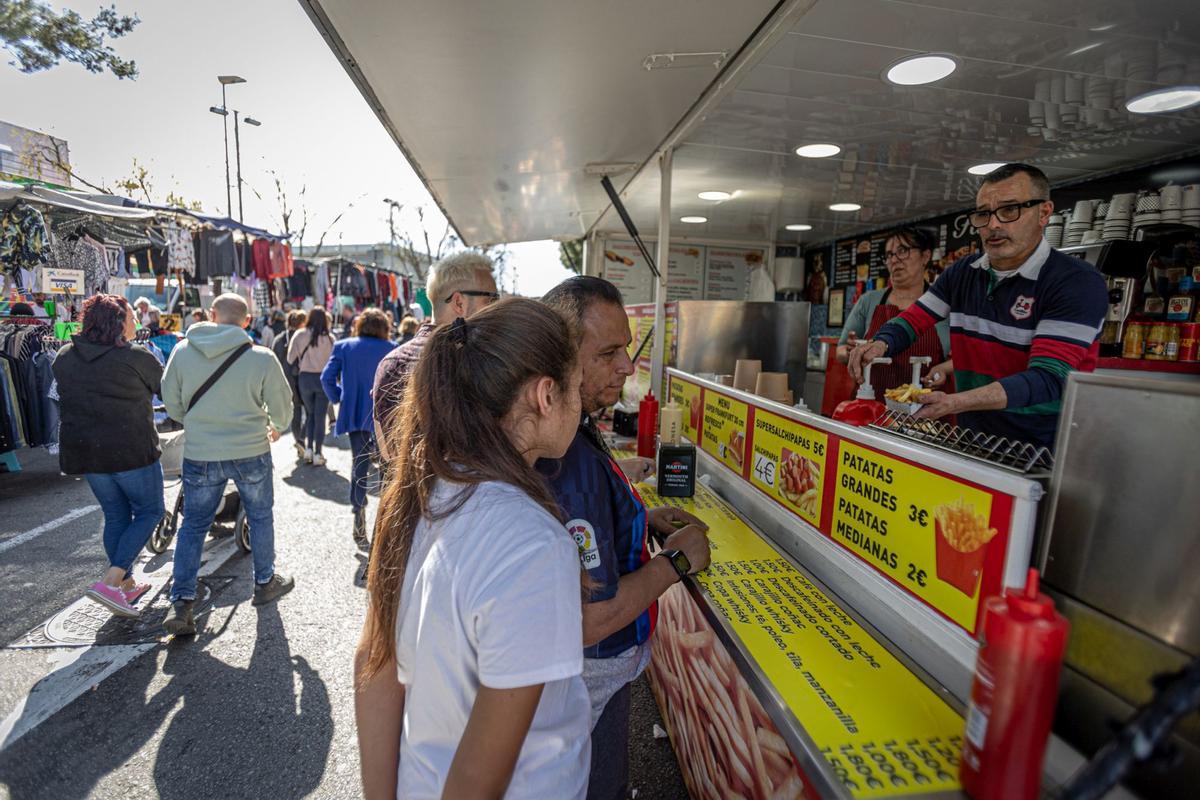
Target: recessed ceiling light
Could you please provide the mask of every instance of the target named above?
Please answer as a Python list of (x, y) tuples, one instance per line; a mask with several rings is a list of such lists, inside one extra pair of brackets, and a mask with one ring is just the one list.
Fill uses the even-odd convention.
[(1200, 103), (1200, 86), (1190, 85), (1188, 86), (1176, 86), (1150, 91), (1137, 96), (1127, 101), (1125, 105), (1127, 110), (1133, 113), (1145, 114), (1164, 113), (1182, 110)]
[(957, 69), (958, 62), (951, 54), (923, 54), (904, 58), (891, 64), (884, 73), (884, 79), (893, 84), (906, 86), (932, 83), (947, 77)]
[(706, 217), (702, 216), (684, 216), (680, 218), (680, 223), (697, 224), (705, 223), (708, 221)]
[(861, 204), (845, 202), (843, 203), (836, 203), (829, 206), (829, 210), (840, 212), (853, 212), (861, 209)]
[(841, 147), (835, 144), (827, 143), (819, 143), (800, 146), (795, 149), (795, 153), (800, 156), (808, 158), (822, 158), (834, 156), (841, 152)]
[(813, 225), (803, 224), (790, 224), (785, 226), (785, 229), (791, 231), (799, 231), (799, 232), (812, 230)]
[(731, 193), (723, 191), (705, 191), (699, 193), (698, 197), (703, 200), (714, 201), (724, 201), (729, 199), (733, 196)]
[(986, 175), (1004, 165), (1004, 162), (987, 162), (973, 165), (966, 170), (971, 174), (981, 176)]

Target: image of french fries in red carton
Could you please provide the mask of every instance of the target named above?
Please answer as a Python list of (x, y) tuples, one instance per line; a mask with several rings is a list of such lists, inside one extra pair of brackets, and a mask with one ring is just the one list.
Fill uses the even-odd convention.
[(953, 503), (940, 505), (934, 509), (937, 577), (970, 597), (974, 596), (983, 567), (987, 544), (997, 533), (996, 529), (990, 527), (986, 516), (976, 512), (974, 506), (960, 498)]

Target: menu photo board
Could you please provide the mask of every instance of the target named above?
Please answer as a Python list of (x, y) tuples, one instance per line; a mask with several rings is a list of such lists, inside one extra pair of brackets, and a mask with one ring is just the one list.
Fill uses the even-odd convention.
[(668, 390), (669, 401), (680, 406), (683, 412), (682, 433), (693, 444), (698, 443), (703, 419), (703, 407), (702, 402), (703, 388), (698, 384), (683, 379), (672, 374), (669, 379)]
[(716, 458), (739, 475), (744, 475), (745, 471), (750, 405), (725, 394), (706, 389), (702, 394), (703, 410), (701, 449)]
[(751, 270), (765, 263), (766, 250), (762, 248), (746, 247), (721, 247), (709, 246), (707, 250), (705, 298), (709, 300), (746, 300), (749, 288), (749, 278)]
[(604, 246), (604, 272), (603, 277), (618, 288), (627, 304), (649, 303), (653, 301), (654, 279), (647, 263), (634, 243), (621, 241), (605, 241)]
[(982, 598), (1000, 592), (1012, 509), (1012, 497), (849, 440), (839, 439), (834, 481), (829, 490), (832, 515), (826, 532), (833, 541), (892, 580), (968, 632), (975, 633)]
[(705, 247), (695, 245), (672, 245), (669, 249), (669, 261), (667, 279), (667, 301), (686, 300), (704, 300), (705, 274)]
[(828, 475), (829, 435), (825, 432), (763, 409), (756, 409), (754, 417), (750, 482), (773, 500), (817, 528), (820, 524), (824, 491), (824, 476)]

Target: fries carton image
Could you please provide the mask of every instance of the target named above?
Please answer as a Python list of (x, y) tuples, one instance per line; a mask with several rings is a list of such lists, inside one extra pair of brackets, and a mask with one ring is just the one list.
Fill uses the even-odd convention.
[(974, 596), (982, 569), (988, 543), (998, 532), (988, 526), (986, 516), (976, 513), (975, 508), (960, 498), (953, 503), (940, 505), (934, 511), (937, 577), (970, 597)]
[(698, 393), (690, 399), (690, 404), (689, 408), (690, 414), (690, 426), (693, 431), (699, 431), (701, 422), (702, 408), (701, 398)]

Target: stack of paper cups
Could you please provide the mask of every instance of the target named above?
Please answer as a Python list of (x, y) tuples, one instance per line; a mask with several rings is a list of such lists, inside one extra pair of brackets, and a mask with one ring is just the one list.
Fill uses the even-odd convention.
[(660, 425), (659, 436), (660, 444), (678, 444), (682, 428), (683, 411), (681, 405), (670, 403), (660, 409), (659, 418)]
[(733, 388), (751, 393), (755, 390), (757, 378), (761, 370), (762, 365), (760, 360), (740, 359), (735, 362), (735, 370), (733, 378)]

